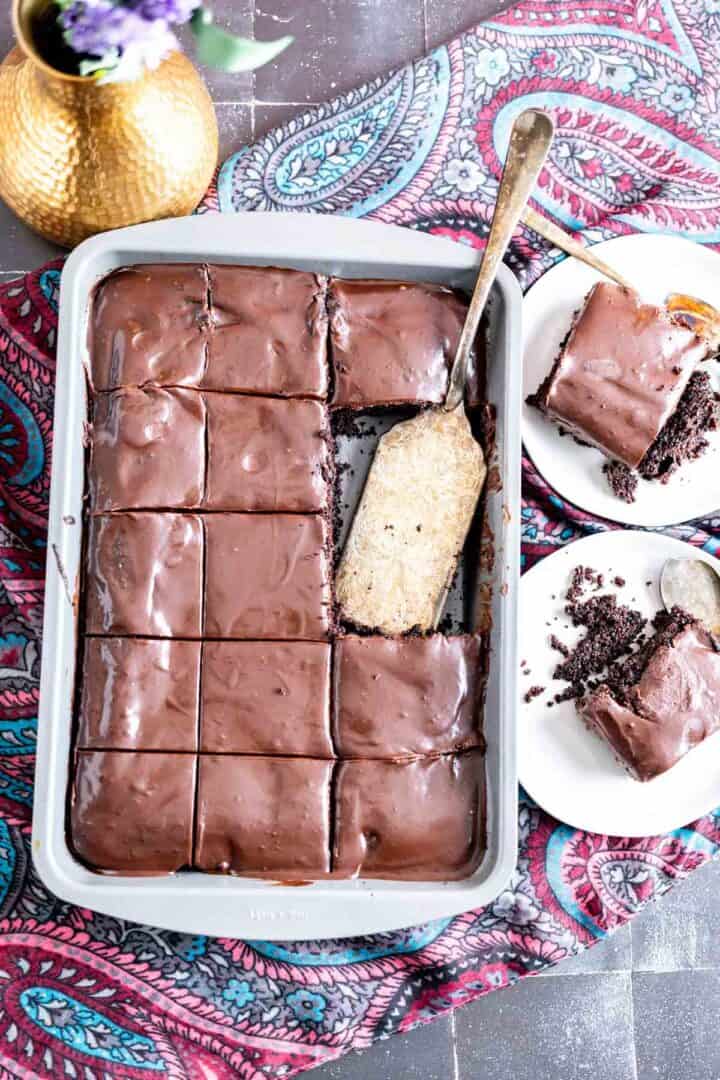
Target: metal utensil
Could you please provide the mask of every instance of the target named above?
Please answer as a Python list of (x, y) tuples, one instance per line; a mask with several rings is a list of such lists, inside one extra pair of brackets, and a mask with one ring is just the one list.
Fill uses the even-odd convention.
[(631, 289), (631, 284), (609, 265), (593, 253), (592, 248), (586, 247), (560, 227), (542, 216), (530, 207), (526, 207), (522, 217), (524, 223), (559, 249), (583, 262), (623, 287)]
[(336, 597), (345, 619), (358, 626), (395, 634), (417, 629), (425, 631), (437, 627), (486, 475), (483, 451), (473, 437), (463, 404), (468, 362), (480, 319), (498, 268), (549, 150), (554, 129), (548, 114), (528, 109), (517, 118), (513, 127), (485, 253), (450, 374), (444, 403), (392, 428), (380, 440), (342, 556), (336, 580)]
[[(632, 285), (618, 272), (595, 254), (592, 248), (586, 247), (560, 227), (542, 216), (530, 207), (526, 207), (522, 217), (523, 223), (542, 236), (556, 247), (589, 266), (624, 288), (633, 289)], [(670, 293), (664, 302), (669, 311), (707, 339), (710, 347), (716, 349), (720, 347), (720, 312), (707, 302), (681, 293)]]
[(663, 603), (668, 610), (675, 606), (680, 607), (701, 621), (713, 634), (720, 635), (720, 573), (707, 563), (699, 559), (688, 558), (666, 560), (661, 573), (660, 590)]

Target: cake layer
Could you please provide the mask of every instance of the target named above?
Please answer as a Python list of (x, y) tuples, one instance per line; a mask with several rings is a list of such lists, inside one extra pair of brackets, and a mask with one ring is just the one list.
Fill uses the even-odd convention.
[(708, 352), (707, 342), (659, 307), (641, 302), (637, 294), (612, 283), (602, 281), (592, 288), (552, 371), (536, 396), (537, 405), (579, 437), (632, 468), (636, 469), (674, 411), (695, 368)]
[(333, 747), (330, 735), (330, 644), (318, 642), (263, 642), (251, 641), (209, 642), (203, 644), (202, 689), (201, 750), (210, 753), (293, 755), (323, 758), (333, 758)]
[(255, 511), (289, 511), (310, 512), (324, 509), (329, 502), (330, 438), (325, 408), (317, 401), (289, 400), (231, 394), (206, 394), (205, 398), (208, 418), (208, 450), (207, 488), (204, 504), (209, 509)]
[(209, 324), (209, 296), (207, 272), (203, 265), (149, 264), (120, 269), (102, 281), (95, 294), (89, 333), (90, 370), (92, 386), (100, 392), (128, 386), (159, 385), (199, 385), (205, 369), (207, 333)]
[[(355, 408), (394, 404), (442, 402), (447, 388), (448, 372), (455, 354), (467, 311), (467, 302), (458, 293), (439, 285), (385, 281), (358, 281), (331, 279), (329, 295), (331, 351), (334, 376), (333, 406)], [(477, 401), (478, 382), (474, 359), (468, 373), (468, 399)]]
[(332, 625), (328, 526), (324, 516), (292, 514), (212, 514), (204, 518), (207, 538), (205, 634), (209, 637), (251, 639), (297, 639), (322, 640), (328, 637)]
[(195, 864), (199, 869), (214, 872), (296, 879), (324, 876), (329, 872), (330, 818), (330, 784), (333, 762), (293, 758), (240, 757), (225, 755), (208, 755), (200, 757), (195, 849)]
[(88, 638), (84, 644), (83, 685), (77, 745), (80, 749), (191, 752), (197, 751), (201, 642), (121, 638)]
[(209, 389), (295, 397), (323, 398), (327, 392), (327, 315), (325, 305), (327, 282), (323, 276), (293, 270), (234, 266), (211, 266), (209, 270), (212, 328), (209, 341), (207, 370), (201, 385)]
[(121, 513), (92, 517), (89, 523), (87, 565), (85, 581), (86, 609), (86, 631), (92, 634), (141, 635), (160, 637), (200, 637), (202, 628), (203, 569), (203, 524), (196, 514)]
[(615, 753), (638, 780), (646, 781), (667, 771), (695, 746), (720, 728), (720, 654), (712, 638), (698, 622), (690, 622), (680, 627), (669, 639), (667, 633), (660, 634), (647, 648), (644, 668), (636, 679), (623, 686), (602, 685), (581, 703), (579, 711), (590, 727), (604, 737)]
[(97, 396), (94, 401), (89, 472), (91, 509), (96, 512), (127, 509), (193, 508), (200, 505), (204, 492), (205, 462), (205, 405), (203, 396), (191, 390), (148, 388), (120, 390)]
[(346, 761), (338, 764), (335, 785), (335, 820), (333, 860), (333, 871), (343, 877), (353, 876), (410, 880), (453, 880), (468, 877), (480, 862), (483, 835), (484, 797), (482, 785), (483, 757), (479, 750), (459, 755), (395, 762), (362, 760)]
[(157, 874), (173, 872), (191, 864), (193, 845), (193, 812), (196, 760), (194, 755), (184, 754), (78, 751), (71, 802), (70, 829), (72, 846), (79, 858), (94, 869), (122, 873)]
[(333, 686), (335, 738), (338, 754), (344, 758), (396, 758), (427, 754), (439, 754), (481, 745), (480, 714), (483, 681), (481, 669), (481, 639), (472, 636), (448, 638), (435, 634), (430, 637), (385, 638), (378, 636), (346, 636), (336, 643)]

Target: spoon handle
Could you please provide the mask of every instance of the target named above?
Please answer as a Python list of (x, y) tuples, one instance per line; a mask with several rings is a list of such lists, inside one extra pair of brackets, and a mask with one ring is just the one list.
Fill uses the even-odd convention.
[(553, 136), (553, 124), (549, 115), (537, 109), (528, 109), (519, 115), (513, 125), (506, 159), (498, 192), (494, 214), (481, 266), (451, 371), (444, 409), (451, 412), (460, 405), (463, 399), (469, 358), (483, 311), (499, 265), (505, 253), (547, 155)]
[(587, 248), (554, 223), (543, 217), (531, 207), (526, 207), (522, 217), (523, 223), (556, 247), (586, 264), (623, 287), (629, 289), (633, 287), (620, 274), (593, 253), (592, 248)]

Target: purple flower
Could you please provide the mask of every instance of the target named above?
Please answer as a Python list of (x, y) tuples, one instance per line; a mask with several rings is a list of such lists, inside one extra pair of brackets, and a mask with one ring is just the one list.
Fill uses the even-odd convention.
[(172, 25), (178, 25), (186, 23), (200, 4), (200, 0), (130, 0), (128, 6), (144, 18), (151, 21), (161, 19)]
[(81, 73), (87, 74), (102, 70), (104, 82), (136, 78), (144, 68), (155, 68), (178, 44), (164, 19), (149, 20), (133, 9), (105, 0), (75, 0), (59, 17), (66, 41), (74, 51), (98, 60), (79, 64)]

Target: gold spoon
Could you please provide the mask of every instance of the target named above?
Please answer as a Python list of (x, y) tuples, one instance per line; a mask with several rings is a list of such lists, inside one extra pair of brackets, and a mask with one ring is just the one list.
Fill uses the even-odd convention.
[[(545, 218), (530, 207), (526, 207), (521, 219), (526, 225), (556, 247), (589, 266), (621, 286), (634, 291), (633, 286), (618, 272), (594, 253), (592, 247), (586, 247), (559, 226)], [(705, 337), (712, 348), (717, 349), (720, 345), (720, 313), (709, 303), (681, 293), (672, 293), (666, 298), (665, 306), (675, 317), (680, 319), (697, 333)]]
[(415, 629), (428, 631), (438, 624), (486, 475), (483, 451), (472, 435), (463, 402), (468, 363), (480, 319), (499, 266), (547, 155), (554, 132), (549, 115), (533, 109), (523, 112), (514, 123), (487, 244), (450, 375), (444, 403), (394, 427), (380, 439), (343, 553), (336, 578), (336, 598), (345, 619), (356, 625), (392, 635)]

